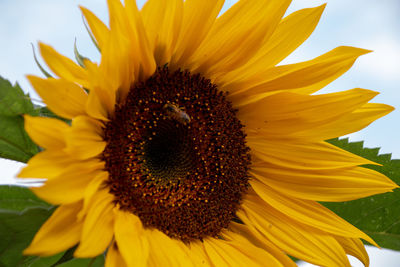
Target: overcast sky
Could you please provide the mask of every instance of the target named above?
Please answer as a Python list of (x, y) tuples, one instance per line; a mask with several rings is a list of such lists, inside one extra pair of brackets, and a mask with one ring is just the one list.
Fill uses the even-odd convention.
[[(327, 2), (328, 4), (318, 27), (309, 40), (287, 59), (283, 63), (291, 63), (310, 59), (341, 45), (349, 45), (374, 50), (374, 52), (361, 57), (352, 69), (339, 79), (328, 86), (323, 92), (339, 91), (359, 87), (375, 90), (382, 93), (372, 101), (390, 104), (397, 109), (389, 115), (377, 121), (366, 129), (349, 136), (352, 141), (365, 140), (366, 147), (382, 147), (381, 153), (393, 153), (393, 158), (400, 158), (400, 144), (398, 140), (400, 127), (400, 95), (399, 91), (400, 77), (400, 12), (400, 1), (396, 0), (311, 0), (294, 0), (288, 11), (290, 13), (301, 8), (315, 6)], [(33, 60), (30, 43), (36, 44), (40, 40), (53, 46), (61, 53), (73, 58), (73, 44), (76, 37), (79, 49), (82, 54), (94, 60), (99, 60), (99, 54), (92, 44), (86, 33), (78, 6), (82, 5), (89, 8), (104, 21), (108, 21), (106, 0), (37, 0), (33, 1), (21, 0), (0, 0), (0, 35), (3, 39), (0, 43), (0, 75), (14, 82), (18, 81), (24, 90), (32, 95), (34, 99), (39, 99), (25, 79), (25, 74), (34, 74), (41, 75)], [(400, 256), (394, 252), (382, 251), (371, 253), (371, 267), (396, 267), (400, 261)], [(21, 165), (5, 160), (0, 160), (1, 174), (0, 183), (9, 183), (18, 171)], [(225, 9), (236, 1), (226, 1)], [(362, 266), (355, 261), (352, 266)], [(139, 0), (139, 6), (144, 2)]]

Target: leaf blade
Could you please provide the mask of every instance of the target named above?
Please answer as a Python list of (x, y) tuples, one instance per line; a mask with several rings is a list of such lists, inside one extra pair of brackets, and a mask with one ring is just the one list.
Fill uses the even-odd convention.
[(28, 209), (22, 212), (18, 212), (11, 210), (0, 210), (0, 239), (7, 242), (0, 242), (0, 266), (23, 266), (23, 263), (26, 262), (28, 257), (22, 255), (22, 251), (27, 247), (42, 224), (46, 221), (53, 211), (53, 209), (37, 208), (31, 208), (33, 209)]
[(18, 84), (13, 85), (7, 80), (0, 76), (0, 157), (22, 162), (26, 162), (39, 151), (38, 147), (34, 144), (25, 131), (24, 128), (23, 114), (29, 114), (35, 116), (39, 115), (39, 112), (35, 108), (28, 95), (24, 94), (24, 93)]
[(52, 206), (37, 197), (26, 187), (14, 186), (4, 185), (6, 186), (0, 186), (0, 211), (3, 210), (19, 212), (22, 212), (28, 209), (33, 208), (39, 208), (50, 209)]
[[(371, 237), (381, 246), (389, 249), (400, 250), (400, 190), (396, 188), (393, 192), (373, 196), (366, 198), (340, 203), (321, 203), (355, 226), (366, 233)], [(330, 143), (348, 151), (383, 165), (382, 166), (374, 165), (364, 165), (363, 167), (369, 168), (377, 171), (387, 176), (396, 183), (400, 185), (400, 160), (394, 159), (393, 161), (390, 154), (379, 154), (379, 148), (363, 148), (363, 142), (351, 142), (347, 139), (336, 139), (327, 140)]]
[(35, 115), (34, 107), (30, 99), (29, 95), (25, 94), (20, 87), (18, 83), (13, 86), (9, 81), (5, 79), (0, 76), (0, 115), (5, 116), (13, 116), (17, 115), (28, 114)]
[(0, 116), (0, 155), (1, 157), (9, 159), (26, 163), (30, 158), (36, 154), (39, 150), (36, 144), (34, 144), (24, 129), (24, 121), (22, 116)]

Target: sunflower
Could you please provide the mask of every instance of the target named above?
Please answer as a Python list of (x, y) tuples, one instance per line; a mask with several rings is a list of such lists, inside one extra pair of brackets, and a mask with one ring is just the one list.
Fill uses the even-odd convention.
[(325, 140), (360, 130), (391, 111), (392, 107), (383, 104), (367, 103), (378, 93), (360, 88), (330, 94), (313, 94), (348, 70), (358, 57), (371, 51), (352, 47), (339, 47), (309, 61), (287, 65), (276, 65), (307, 39), (316, 26), (325, 6), (300, 10), (282, 18), (291, 0), (241, 0), (219, 17), (224, 1), (185, 0), (150, 0), (139, 10), (134, 0), (108, 0), (110, 19), (109, 28), (86, 8), (81, 8), (95, 43), (101, 52), (101, 60), (98, 64), (85, 59), (81, 67), (46, 44), (39, 44), (42, 57), (57, 78), (27, 77), (50, 110), (72, 123), (52, 118), (25, 116), (25, 128), (30, 137), (44, 150), (32, 158), (18, 176), (47, 178), (43, 186), (32, 189), (35, 194), (58, 207), (37, 233), (25, 254), (48, 256), (76, 246), (74, 257), (89, 258), (106, 252), (106, 266), (296, 266), (288, 255), (322, 266), (350, 266), (346, 253), (355, 256), (367, 266), (370, 262), (361, 240), (377, 245), (370, 237), (317, 202), (322, 201), (346, 201), (390, 191), (398, 186), (382, 174), (359, 166), (374, 163), (329, 144)]

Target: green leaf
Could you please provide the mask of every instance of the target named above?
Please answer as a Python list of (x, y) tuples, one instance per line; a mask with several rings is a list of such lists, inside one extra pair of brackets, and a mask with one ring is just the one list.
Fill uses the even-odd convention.
[(58, 265), (56, 266), (59, 267), (100, 267), (104, 266), (105, 258), (104, 260), (104, 255), (103, 255), (98, 256), (98, 257), (90, 259), (80, 259), (76, 258)]
[(69, 261), (73, 259), (73, 255), (77, 247), (77, 245), (65, 251), (63, 256), (53, 265), (56, 266), (57, 266), (65, 262)]
[(25, 95), (17, 82), (13, 87), (9, 81), (5, 79), (0, 76), (0, 116), (13, 116), (17, 115), (28, 114), (35, 115), (36, 112), (32, 103), (30, 99), (29, 95)]
[(0, 186), (0, 212), (5, 210), (10, 211), (22, 212), (30, 208), (43, 208), (48, 209), (52, 207), (51, 205), (43, 201), (37, 197), (26, 187), (12, 186), (4, 185), (6, 186)]
[(54, 209), (42, 208), (31, 208), (22, 212), (18, 212), (11, 210), (0, 210), (0, 266), (12, 267), (17, 266), (27, 266), (35, 259), (32, 257), (23, 256), (22, 252), (29, 244), (40, 227), (48, 218), (52, 213)]
[(35, 106), (37, 111), (39, 115), (39, 116), (44, 117), (55, 118), (63, 121), (69, 124), (71, 123), (71, 120), (70, 120), (60, 117), (54, 113), (46, 107), (40, 106)]
[[(382, 247), (396, 250), (400, 250), (400, 190), (396, 189), (393, 193), (386, 193), (348, 202), (336, 203), (322, 203), (327, 207), (346, 220), (354, 225), (366, 233), (378, 243)], [(346, 139), (333, 139), (328, 142), (346, 150), (375, 162), (382, 164), (382, 166), (370, 165), (362, 166), (368, 168), (373, 169), (385, 175), (398, 184), (400, 184), (400, 160), (392, 160), (390, 154), (379, 155), (379, 148), (363, 148), (363, 142), (357, 142), (351, 143)]]
[(53, 266), (62, 258), (65, 253), (66, 252), (62, 252), (55, 255), (47, 257), (30, 256), (26, 258), (23, 262), (19, 264), (19, 266), (40, 267), (48, 267)]
[(9, 81), (8, 81), (0, 77), (0, 157), (22, 162), (26, 162), (34, 155), (38, 152), (38, 148), (31, 140), (24, 129), (24, 123), (22, 114), (29, 114), (35, 116), (39, 114), (30, 100), (29, 95), (25, 95), (17, 83), (14, 87)]
[(46, 266), (50, 266), (58, 261), (62, 257), (65, 252), (51, 257), (42, 258), (35, 256), (22, 256), (23, 249), (27, 247), (34, 235), (45, 220), (51, 215), (53, 208), (51, 205), (39, 199), (26, 187), (10, 186), (5, 186), (0, 186), (0, 266), (30, 266), (35, 267)]
[(22, 116), (0, 116), (0, 157), (18, 161), (22, 162), (26, 162), (34, 155), (38, 152), (38, 148), (36, 144), (34, 144), (27, 134), (24, 129), (24, 121)]

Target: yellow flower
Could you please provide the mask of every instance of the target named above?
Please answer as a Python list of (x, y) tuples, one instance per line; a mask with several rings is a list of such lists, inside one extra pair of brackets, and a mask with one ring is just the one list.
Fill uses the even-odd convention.
[(398, 186), (381, 174), (358, 166), (374, 163), (328, 144), (324, 140), (360, 130), (391, 111), (392, 107), (382, 104), (367, 103), (378, 93), (359, 88), (337, 93), (311, 95), (348, 70), (358, 57), (370, 51), (352, 47), (339, 47), (310, 61), (287, 65), (276, 65), (307, 39), (315, 27), (325, 6), (300, 10), (282, 19), (291, 0), (242, 0), (218, 17), (224, 1), (185, 0), (150, 0), (139, 11), (134, 0), (109, 0), (110, 23), (109, 28), (87, 9), (82, 10), (102, 55), (99, 65), (85, 59), (83, 68), (45, 44), (40, 44), (41, 53), (48, 66), (58, 77), (45, 79), (28, 75), (31, 83), (50, 109), (60, 116), (72, 120), (71, 125), (57, 119), (25, 116), (25, 128), (29, 135), (44, 150), (32, 158), (18, 177), (47, 178), (42, 187), (32, 189), (39, 197), (59, 207), (38, 232), (24, 253), (45, 256), (57, 253), (77, 245), (74, 257), (94, 257), (106, 251), (106, 266), (296, 266), (287, 254), (321, 266), (350, 266), (346, 254), (354, 255), (368, 266), (368, 256), (360, 239), (376, 244), (371, 238), (321, 205), (316, 201), (346, 201), (390, 191)]

